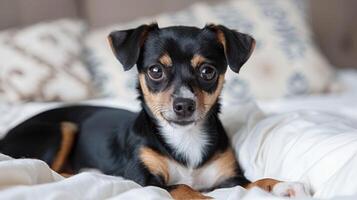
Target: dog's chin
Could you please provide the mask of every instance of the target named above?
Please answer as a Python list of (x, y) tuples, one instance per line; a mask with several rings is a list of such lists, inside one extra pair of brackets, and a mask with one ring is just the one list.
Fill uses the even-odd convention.
[(172, 126), (176, 127), (178, 126), (185, 127), (190, 126), (195, 124), (195, 121), (191, 120), (190, 121), (178, 120), (168, 120), (167, 122)]
[(162, 117), (163, 121), (161, 121), (165, 124), (170, 126), (174, 128), (189, 128), (195, 126), (199, 123), (200, 123), (201, 119), (193, 116), (189, 118), (185, 119), (177, 119), (176, 117), (168, 115), (165, 113), (160, 113)]
[(196, 125), (196, 123), (194, 122), (188, 123), (190, 122), (181, 123), (180, 121), (179, 123), (175, 122), (168, 122), (168, 125), (172, 128), (174, 129), (189, 130), (195, 127)]
[(168, 117), (167, 117), (163, 114), (161, 114), (161, 115), (166, 123), (173, 127), (179, 128), (180, 127), (188, 127), (192, 126), (196, 124), (196, 121), (192, 119), (183, 120), (171, 119)]

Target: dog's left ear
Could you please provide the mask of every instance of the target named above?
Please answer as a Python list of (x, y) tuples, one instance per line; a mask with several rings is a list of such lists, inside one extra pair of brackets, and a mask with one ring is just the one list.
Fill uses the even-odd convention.
[(227, 62), (232, 71), (238, 73), (243, 64), (248, 60), (253, 51), (255, 47), (255, 40), (249, 35), (233, 30), (221, 25), (206, 25), (205, 29), (207, 28), (216, 33), (218, 41), (222, 44), (224, 49)]
[(123, 30), (119, 31), (114, 31), (109, 34), (108, 39), (111, 46), (112, 50), (116, 57), (120, 62), (123, 66), (125, 71), (131, 69), (136, 63), (139, 57), (141, 48), (145, 41), (147, 36), (148, 32), (154, 29), (158, 29), (158, 25), (155, 23), (148, 25), (142, 25), (134, 29)]

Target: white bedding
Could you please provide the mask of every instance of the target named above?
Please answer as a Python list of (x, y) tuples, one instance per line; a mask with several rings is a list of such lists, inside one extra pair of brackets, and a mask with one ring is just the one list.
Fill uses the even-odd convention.
[[(253, 103), (223, 109), (222, 120), (230, 135), (240, 163), (245, 171), (245, 175), (253, 181), (263, 177), (274, 177), (282, 180), (299, 181), (308, 184), (314, 193), (314, 198), (341, 199), (357, 199), (357, 98), (356, 87), (350, 87), (348, 91), (338, 95), (320, 96), (257, 103), (269, 115), (265, 116)], [(166, 191), (155, 187), (141, 187), (135, 183), (116, 177), (107, 176), (93, 172), (85, 172), (66, 179), (53, 172), (42, 161), (27, 159), (13, 160), (1, 154), (0, 161), (0, 199), (103, 199), (107, 198), (120, 199), (163, 199), (171, 197)], [(26, 105), (0, 105), (0, 135), (21, 121), (38, 112), (59, 105), (57, 104), (28, 104)], [(220, 189), (209, 193), (208, 195), (220, 199), (280, 199), (258, 189), (254, 189), (247, 191), (238, 186), (233, 188)], [(93, 103), (115, 106), (123, 106), (123, 102), (108, 99)], [(350, 86), (357, 83), (357, 75), (343, 74), (345, 82), (351, 81)], [(137, 105), (125, 104), (126, 108), (137, 109)]]

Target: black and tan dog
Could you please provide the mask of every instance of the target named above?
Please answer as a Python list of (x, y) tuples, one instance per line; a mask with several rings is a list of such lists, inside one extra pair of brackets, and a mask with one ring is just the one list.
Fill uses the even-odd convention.
[(157, 186), (167, 189), (176, 199), (199, 198), (207, 198), (198, 191), (208, 191), (216, 188), (240, 185), (248, 188), (256, 186), (280, 195), (295, 196), (303, 192), (303, 185), (296, 183), (288, 183), (269, 179), (265, 179), (252, 183), (245, 178), (238, 164), (225, 131), (218, 117), (220, 108), (219, 97), (223, 86), (225, 73), (228, 67), (237, 73), (250, 56), (255, 46), (255, 40), (248, 35), (232, 30), (220, 25), (208, 25), (201, 29), (193, 27), (180, 26), (164, 28), (159, 28), (156, 23), (128, 30), (112, 32), (109, 37), (110, 44), (115, 55), (122, 64), (125, 70), (129, 70), (136, 64), (138, 71), (138, 85), (139, 99), (142, 104), (142, 110), (138, 113), (106, 107), (86, 106), (70, 106), (47, 111), (31, 118), (11, 130), (0, 144), (0, 152), (16, 158), (28, 157), (44, 160), (57, 172), (76, 173), (85, 168), (95, 168), (106, 174), (120, 176), (130, 179), (144, 186), (149, 185)]

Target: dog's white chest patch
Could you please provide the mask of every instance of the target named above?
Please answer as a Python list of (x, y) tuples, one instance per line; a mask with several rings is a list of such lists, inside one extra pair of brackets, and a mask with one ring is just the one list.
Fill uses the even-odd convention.
[(202, 160), (206, 150), (206, 146), (209, 145), (208, 138), (201, 125), (199, 124), (183, 127), (173, 127), (169, 125), (162, 126), (162, 134), (166, 141), (173, 149), (175, 153), (183, 157), (187, 162), (187, 167), (173, 160), (169, 160), (168, 163), (169, 178), (168, 185), (183, 184), (189, 185), (193, 188), (198, 190), (203, 189), (208, 189), (215, 186), (227, 178), (220, 173), (219, 164), (215, 162), (209, 163), (201, 167), (197, 168), (196, 167)]
[(168, 165), (169, 171), (169, 181), (168, 185), (183, 184), (188, 185), (194, 189), (198, 190), (203, 189), (208, 189), (213, 187), (224, 181), (227, 177), (221, 175), (219, 166), (214, 162), (199, 168), (195, 169), (184, 166), (180, 164), (175, 161), (169, 161)]
[(202, 160), (206, 147), (208, 144), (208, 138), (206, 134), (199, 124), (192, 125), (181, 127), (183, 126), (174, 127), (170, 125), (162, 125), (162, 135), (165, 139), (165, 140), (171, 147), (177, 155), (182, 156), (187, 162), (189, 166), (194, 167), (198, 165)]

